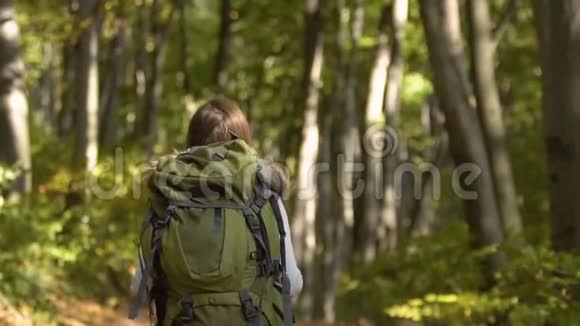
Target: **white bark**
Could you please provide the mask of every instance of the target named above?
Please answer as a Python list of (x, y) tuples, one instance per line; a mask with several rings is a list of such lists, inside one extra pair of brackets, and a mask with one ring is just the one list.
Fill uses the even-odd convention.
[(9, 166), (21, 170), (21, 175), (8, 193), (21, 194), (31, 191), (31, 170), (30, 145), (28, 125), (28, 107), (27, 100), (23, 91), (23, 85), (24, 65), (20, 56), (20, 33), (18, 25), (15, 19), (14, 0), (0, 0), (0, 162)]

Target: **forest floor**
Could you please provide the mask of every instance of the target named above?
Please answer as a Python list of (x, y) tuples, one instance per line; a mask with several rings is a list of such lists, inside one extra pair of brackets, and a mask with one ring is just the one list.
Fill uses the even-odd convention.
[[(148, 315), (145, 310), (140, 314), (140, 318), (137, 321), (127, 320), (127, 307), (122, 305), (115, 308), (100, 304), (91, 300), (75, 300), (69, 301), (59, 300), (55, 300), (55, 304), (58, 310), (58, 317), (55, 324), (65, 326), (102, 326), (106, 325), (123, 326), (142, 326), (149, 325)], [(0, 304), (0, 325), (13, 326), (25, 326), (33, 324), (25, 316), (11, 307), (7, 307)], [(323, 326), (338, 325), (345, 326), (354, 324), (330, 324), (319, 322), (298, 322), (296, 326)], [(355, 325), (368, 326), (372, 324), (364, 322), (360, 322)]]
[[(127, 307), (122, 307), (114, 308), (103, 305), (91, 300), (74, 300), (68, 301), (58, 300), (54, 300), (57, 310), (57, 318), (53, 324), (65, 326), (100, 326), (104, 325), (127, 326), (142, 326), (149, 325), (147, 313), (144, 311), (140, 316), (139, 320), (135, 321), (127, 319)], [(19, 326), (24, 326), (33, 324), (26, 315), (26, 313), (17, 312), (14, 308), (8, 308), (4, 306), (0, 306), (0, 325)]]

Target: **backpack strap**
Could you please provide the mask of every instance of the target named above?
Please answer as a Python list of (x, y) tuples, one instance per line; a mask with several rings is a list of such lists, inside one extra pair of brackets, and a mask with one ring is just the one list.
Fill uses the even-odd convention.
[(290, 281), (286, 271), (286, 248), (285, 243), (286, 233), (283, 220), (289, 218), (285, 216), (281, 208), (282, 202), (280, 196), (268, 189), (267, 183), (262, 172), (264, 165), (259, 163), (257, 171), (257, 180), (255, 205), (261, 209), (265, 204), (267, 202), (269, 202), (272, 208), (275, 218), (279, 234), (281, 263), (276, 264), (277, 273), (279, 271), (281, 278), (281, 292), (283, 303), (283, 316), (285, 326), (289, 326), (293, 325), (293, 318), (290, 293)]
[[(262, 172), (263, 166), (259, 163), (257, 167), (256, 174), (255, 196), (253, 201), (249, 205), (250, 210), (257, 216), (261, 227), (264, 239), (269, 240), (266, 228), (261, 215), (262, 208), (266, 205), (273, 194), (266, 182), (264, 181), (264, 177)], [(270, 269), (272, 269), (273, 265), (271, 259), (271, 252), (269, 246), (269, 242), (266, 240), (268, 259), (269, 259)], [(272, 270), (268, 271), (271, 272)]]
[(271, 264), (271, 260), (270, 249), (267, 235), (262, 221), (260, 217), (256, 215), (251, 209), (245, 207), (242, 211), (246, 224), (254, 240), (258, 254), (257, 259), (260, 263), (258, 268), (259, 268), (258, 274), (262, 274), (259, 276), (267, 276), (268, 269)]
[[(129, 313), (129, 319), (137, 319), (139, 310), (145, 301), (145, 298), (149, 295), (150, 299), (155, 301), (157, 320), (158, 324), (162, 323), (165, 317), (166, 289), (163, 270), (161, 269), (160, 254), (162, 246), (162, 239), (164, 231), (172, 218), (177, 206), (169, 205), (166, 210), (165, 214), (162, 218), (156, 215), (150, 207), (147, 220), (152, 226), (151, 249), (151, 257), (145, 262), (143, 271), (139, 285), (137, 294), (131, 306)], [(148, 282), (152, 275), (152, 269), (155, 269), (157, 274), (154, 279), (153, 286), (148, 292)], [(147, 226), (144, 221), (142, 234)]]
[(281, 291), (283, 303), (283, 314), (285, 326), (289, 326), (293, 325), (293, 316), (291, 306), (290, 285), (290, 281), (286, 271), (286, 254), (285, 241), (286, 233), (283, 220), (284, 216), (280, 206), (282, 203), (280, 197), (274, 194), (274, 195), (270, 197), (269, 201), (274, 213), (279, 233), (280, 241), (281, 259), (282, 261), (280, 269), (281, 273), (281, 283), (282, 281)]
[(261, 313), (259, 309), (257, 310), (248, 291), (249, 290), (240, 290), (239, 295), (242, 312), (246, 321), (248, 326), (259, 326), (259, 322)]

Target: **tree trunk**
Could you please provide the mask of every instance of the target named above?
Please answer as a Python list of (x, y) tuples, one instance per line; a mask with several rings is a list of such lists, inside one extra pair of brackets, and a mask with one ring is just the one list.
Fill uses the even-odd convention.
[(172, 7), (167, 17), (161, 17), (160, 14), (163, 10), (163, 0), (155, 0), (152, 5), (151, 9), (152, 35), (154, 43), (153, 49), (148, 58), (148, 67), (145, 88), (145, 101), (143, 131), (146, 140), (145, 149), (148, 155), (152, 155), (156, 141), (157, 127), (157, 116), (163, 90), (162, 78), (163, 74), (162, 70), (164, 63), (167, 44), (167, 36), (174, 13), (174, 8)]
[[(75, 80), (79, 49), (79, 44), (77, 37), (69, 36), (65, 41), (62, 48), (62, 67), (63, 65), (62, 82), (63, 86), (61, 92), (61, 107), (58, 116), (58, 136), (62, 138), (70, 133), (72, 127), (77, 105), (75, 98), (77, 91), (77, 86)], [(78, 0), (70, 0), (68, 7), (70, 16), (78, 16)]]
[(124, 64), (123, 59), (127, 45), (128, 35), (128, 28), (127, 23), (123, 17), (118, 17), (116, 24), (116, 31), (111, 42), (108, 69), (108, 73), (105, 82), (101, 103), (101, 127), (99, 135), (100, 144), (107, 146), (113, 145), (117, 139), (117, 108), (119, 104), (119, 85), (121, 81)]
[(303, 89), (304, 95), (304, 116), (302, 132), (302, 142), (300, 146), (297, 185), (298, 192), (294, 210), (293, 233), (297, 238), (295, 242), (297, 254), (301, 254), (303, 263), (304, 287), (302, 298), (303, 315), (306, 319), (310, 319), (312, 315), (314, 292), (314, 263), (316, 244), (315, 221), (316, 216), (317, 190), (316, 162), (318, 157), (319, 141), (318, 114), (319, 92), (321, 85), (321, 76), (323, 59), (322, 11), (324, 0), (306, 0), (305, 25), (305, 48)]
[[(338, 246), (335, 253), (337, 263), (336, 274), (345, 266), (349, 264), (353, 245), (353, 235), (355, 220), (355, 200), (359, 194), (354, 192), (359, 192), (355, 186), (355, 178), (360, 171), (354, 171), (354, 164), (361, 162), (360, 138), (359, 129), (359, 114), (357, 106), (357, 98), (356, 89), (357, 83), (359, 43), (363, 33), (364, 13), (364, 0), (358, 0), (354, 1), (353, 15), (351, 29), (351, 49), (347, 69), (345, 89), (344, 108), (344, 132), (341, 140), (344, 154), (343, 159), (339, 167), (340, 171), (338, 179), (341, 191), (342, 205), (342, 212), (341, 221), (337, 227), (336, 235)], [(338, 281), (338, 274), (335, 275)]]
[(189, 0), (180, 0), (179, 7), (179, 14), (180, 22), (179, 20), (180, 45), (181, 55), (180, 57), (181, 63), (183, 98), (183, 104), (185, 108), (183, 112), (184, 117), (182, 127), (184, 132), (186, 132), (188, 127), (189, 121), (191, 117), (195, 112), (196, 108), (195, 107), (193, 91), (193, 81), (191, 73), (191, 62), (189, 28), (187, 17)]
[(578, 132), (580, 125), (580, 95), (577, 90), (580, 86), (580, 65), (577, 61), (580, 50), (580, 27), (577, 23), (580, 18), (580, 2), (567, 0), (559, 1), (534, 0), (534, 9), (537, 21), (543, 76), (543, 102), (550, 190), (552, 222), (552, 245), (557, 250), (580, 251), (580, 202), (575, 198), (576, 188), (580, 181), (580, 136)]
[(190, 68), (191, 64), (189, 47), (190, 43), (188, 30), (189, 30), (188, 22), (187, 20), (188, 0), (181, 0), (180, 5), (179, 21), (180, 29), (180, 34), (181, 66), (182, 71), (183, 75), (182, 84), (182, 88), (186, 95), (192, 95), (192, 81), (191, 77)]
[(324, 109), (322, 112), (322, 117), (320, 122), (322, 127), (318, 163), (318, 200), (316, 216), (317, 243), (316, 266), (316, 280), (313, 313), (313, 317), (316, 321), (325, 316), (327, 307), (325, 305), (325, 301), (327, 294), (326, 290), (329, 286), (328, 282), (333, 269), (333, 249), (335, 245), (334, 236), (336, 224), (336, 213), (335, 204), (337, 200), (333, 187), (332, 163), (333, 151), (332, 141), (333, 139), (333, 115), (337, 113), (332, 109), (337, 107), (337, 97), (333, 96), (322, 101)]
[(505, 143), (505, 131), (502, 114), (502, 109), (495, 78), (494, 63), (494, 52), (495, 44), (492, 33), (492, 25), (490, 20), (489, 5), (488, 0), (468, 0), (468, 5), (470, 33), (471, 52), (474, 84), (478, 112), (481, 124), (493, 179), (495, 192), (505, 232), (512, 235), (519, 235), (522, 231), (521, 217), (519, 213), (517, 195), (515, 187), (509, 155)]
[(216, 54), (215, 75), (214, 80), (218, 92), (223, 92), (228, 81), (227, 66), (231, 44), (231, 26), (232, 20), (230, 15), (231, 7), (231, 0), (221, 0), (220, 14), (221, 20), (220, 19), (219, 39), (217, 55)]
[[(137, 5), (137, 14), (135, 32), (135, 38), (133, 41), (135, 44), (135, 55), (134, 59), (135, 65), (134, 79), (137, 108), (145, 108), (145, 99), (147, 72), (147, 64), (148, 56), (146, 46), (150, 29), (146, 0), (141, 0)], [(145, 110), (136, 109), (135, 111), (132, 129), (132, 134), (135, 139), (138, 140), (144, 135), (143, 130), (145, 122)]]
[(78, 85), (78, 100), (75, 117), (75, 130), (76, 134), (73, 158), (73, 166), (76, 171), (93, 171), (97, 164), (98, 154), (98, 141), (97, 137), (98, 129), (99, 76), (98, 63), (99, 44), (98, 43), (100, 26), (98, 9), (99, 1), (95, 0), (79, 1), (78, 23), (82, 31), (79, 41), (78, 58), (75, 77), (76, 85)]
[(56, 125), (55, 120), (56, 112), (55, 89), (56, 70), (57, 64), (55, 58), (55, 52), (52, 44), (45, 44), (42, 48), (42, 54), (45, 67), (42, 71), (36, 83), (30, 92), (29, 103), (32, 107), (38, 108), (33, 112), (33, 121), (34, 121), (41, 125), (45, 132), (52, 133)]
[[(466, 184), (466, 175), (461, 176), (461, 189), (476, 192), (475, 198), (463, 198), (465, 207), (465, 215), (472, 234), (473, 244), (477, 247), (496, 246), (503, 240), (503, 232), (499, 213), (493, 188), (493, 182), (482, 134), (475, 110), (469, 102), (470, 92), (463, 54), (459, 18), (459, 8), (458, 0), (443, 0), (439, 1), (421, 0), (420, 7), (429, 53), (433, 75), (433, 83), (442, 109), (446, 118), (446, 125), (450, 140), (450, 148), (456, 167), (462, 166), (473, 172), (478, 166), (482, 173), (470, 184)], [(492, 269), (500, 265), (505, 258), (503, 254), (499, 252), (490, 256), (489, 262)]]
[(19, 28), (17, 24), (13, 0), (0, 0), (0, 163), (20, 169), (22, 174), (16, 180), (14, 185), (8, 190), (8, 194), (23, 194), (31, 191), (31, 168), (30, 145), (28, 125), (28, 104), (23, 90), (24, 66), (21, 57)]
[[(340, 152), (338, 157), (340, 162), (326, 161), (331, 164), (331, 171), (339, 171), (338, 176), (333, 181), (338, 182), (340, 198), (333, 197), (334, 200), (339, 200), (339, 209), (334, 201), (331, 205), (330, 215), (323, 221), (324, 233), (324, 259), (323, 272), (324, 292), (321, 299), (323, 318), (325, 322), (331, 323), (335, 322), (335, 305), (337, 289), (342, 269), (348, 264), (352, 243), (352, 235), (354, 220), (354, 203), (353, 184), (355, 175), (351, 167), (353, 163), (360, 161), (359, 145), (358, 114), (356, 106), (356, 80), (358, 45), (361, 36), (364, 12), (363, 0), (356, 0), (351, 11), (352, 17), (351, 29), (349, 34), (349, 13), (344, 0), (337, 0), (335, 7), (335, 14), (337, 27), (335, 56), (337, 61), (335, 69), (337, 82), (333, 96), (333, 104), (329, 107), (343, 107), (341, 114), (334, 113), (332, 129), (337, 135), (341, 135), (334, 145), (340, 149), (325, 148), (321, 151)], [(350, 52), (346, 52), (350, 42)], [(325, 140), (329, 135), (324, 135)], [(326, 125), (325, 130), (330, 127)]]
[[(405, 36), (405, 27), (407, 22), (409, 5), (407, 0), (395, 0), (393, 7), (393, 17), (392, 48), (391, 63), (389, 67), (385, 101), (386, 121), (387, 128), (394, 132), (399, 131), (399, 114), (401, 103), (401, 96), (404, 73), (404, 65), (403, 44)], [(385, 144), (393, 150), (388, 152), (384, 158), (384, 198), (381, 216), (380, 226), (378, 229), (378, 243), (379, 251), (394, 250), (398, 241), (401, 222), (400, 214), (397, 214), (397, 207), (394, 178), (394, 174), (398, 164), (397, 137), (393, 139), (389, 138), (390, 144)]]
[(375, 137), (382, 137), (383, 119), (383, 108), (387, 79), (387, 73), (391, 58), (390, 48), (387, 41), (388, 37), (387, 28), (390, 21), (391, 7), (384, 6), (379, 26), (379, 33), (375, 59), (371, 73), (366, 109), (365, 124), (366, 129), (364, 142), (365, 158), (365, 177), (364, 216), (359, 227), (357, 241), (359, 245), (359, 253), (357, 258), (364, 262), (371, 262), (376, 258), (377, 245), (377, 231), (380, 220), (380, 203), (382, 199), (382, 168), (382, 143), (376, 141)]
[(62, 73), (61, 102), (61, 107), (58, 113), (57, 120), (58, 127), (57, 129), (59, 138), (63, 138), (70, 131), (72, 124), (72, 113), (74, 106), (73, 90), (74, 80), (74, 66), (76, 66), (74, 62), (74, 55), (77, 51), (74, 50), (75, 45), (73, 40), (68, 40), (63, 44), (62, 53), (62, 66), (63, 68)]
[[(434, 99), (430, 97), (423, 103), (421, 118), (425, 133), (429, 137), (433, 140), (434, 144), (423, 151), (423, 161), (432, 163), (436, 168), (441, 169), (445, 168), (445, 163), (448, 153), (448, 138), (444, 128), (444, 118), (443, 114), (437, 106)], [(428, 171), (422, 173), (421, 196), (416, 199), (410, 215), (411, 223), (408, 229), (407, 235), (413, 237), (430, 235), (434, 230), (436, 223), (436, 217), (433, 202), (436, 198), (435, 180), (432, 173)]]

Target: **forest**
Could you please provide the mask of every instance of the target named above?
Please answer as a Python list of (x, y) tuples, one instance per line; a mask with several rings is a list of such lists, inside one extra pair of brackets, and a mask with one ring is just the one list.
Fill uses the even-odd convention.
[(125, 319), (132, 292), (131, 278), (136, 269), (140, 226), (147, 207), (148, 195), (143, 183), (143, 171), (150, 161), (184, 148), (188, 121), (198, 107), (218, 93), (237, 101), (251, 123), (255, 148), (265, 158), (279, 164), (290, 178), (285, 202), (290, 214), (292, 239), (304, 281), (303, 293), (293, 301), (297, 325), (580, 325), (580, 201), (574, 188), (580, 184), (580, 15), (580, 0), (312, 0), (290, 1), (243, 0), (0, 0), (0, 325), (149, 325), (146, 311), (137, 322)]

